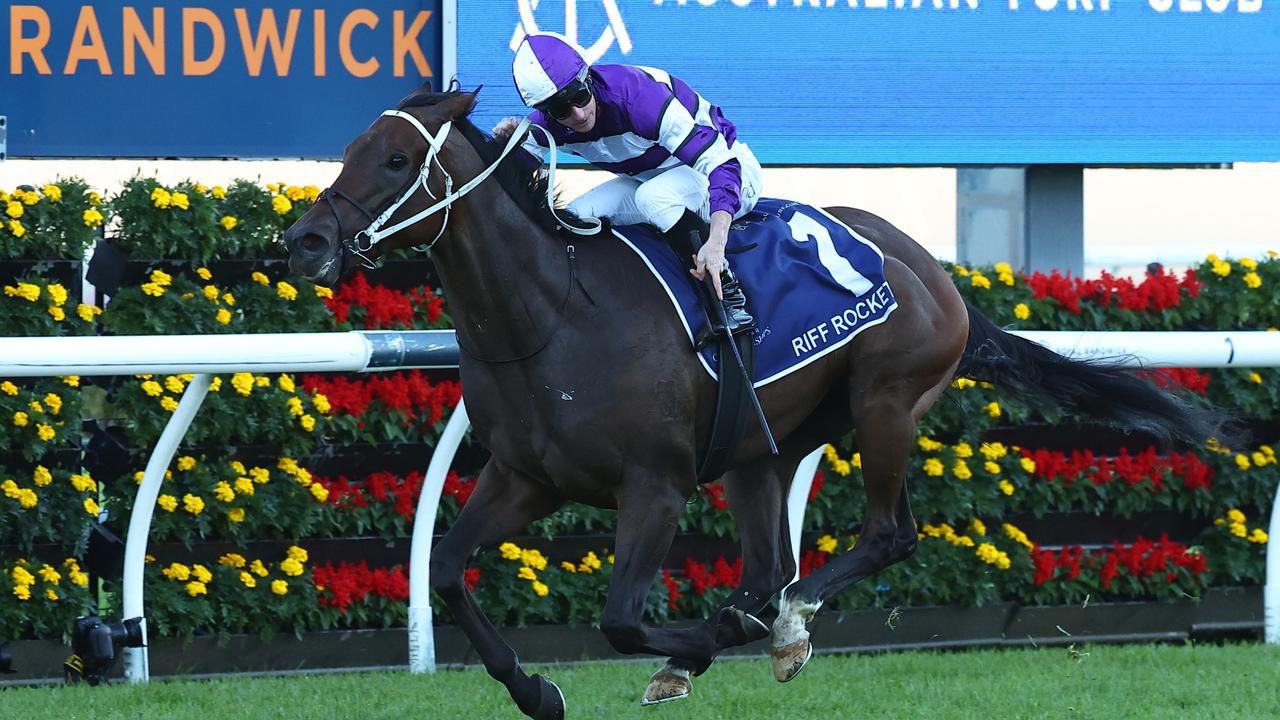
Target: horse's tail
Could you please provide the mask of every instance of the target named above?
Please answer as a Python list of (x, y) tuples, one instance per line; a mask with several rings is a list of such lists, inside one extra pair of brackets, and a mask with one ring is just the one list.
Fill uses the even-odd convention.
[(1224, 427), (1230, 418), (1220, 412), (1192, 404), (1156, 385), (1152, 380), (1112, 362), (1091, 360), (1082, 361), (1068, 359), (1038, 344), (1004, 331), (966, 302), (969, 319), (969, 335), (957, 375), (973, 377), (1025, 396), (1034, 396), (1071, 413), (1125, 429), (1149, 433), (1167, 447), (1175, 439), (1198, 447), (1211, 437), (1227, 442), (1242, 440), (1237, 434)]

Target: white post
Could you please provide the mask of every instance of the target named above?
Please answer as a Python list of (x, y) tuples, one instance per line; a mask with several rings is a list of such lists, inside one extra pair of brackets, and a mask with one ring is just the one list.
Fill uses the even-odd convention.
[(1265, 642), (1269, 644), (1280, 645), (1280, 549), (1276, 548), (1280, 540), (1280, 489), (1278, 489), (1273, 504), (1269, 525), (1269, 535), (1267, 545), (1264, 596), (1264, 612)]
[(432, 454), (415, 514), (410, 557), (410, 593), (408, 614), (409, 658), (411, 673), (431, 673), (435, 671), (435, 655), (429, 581), (429, 567), (434, 524), (445, 480), (457, 450), (469, 426), (469, 420), (463, 401), (460, 399)]
[(793, 558), (796, 568), (792, 583), (800, 579), (800, 543), (808, 497), (818, 465), (823, 455), (824, 446), (820, 446), (804, 458), (797, 467), (790, 489), (787, 501), (789, 530), (790, 530)]
[(440, 8), (441, 14), (441, 83), (438, 90), (442, 92), (447, 90), (452, 81), (457, 78), (457, 0), (442, 0)]
[[(146, 643), (147, 633), (143, 597), (143, 578), (149, 529), (154, 509), (166, 471), (181, 440), (206, 396), (211, 382), (211, 374), (197, 374), (185, 390), (177, 408), (162, 433), (149, 460), (136, 496), (126, 539), (122, 595), (122, 619), (142, 617), (142, 636)], [(126, 648), (123, 653), (126, 679), (132, 684), (149, 682), (149, 663), (147, 647), (138, 648)]]

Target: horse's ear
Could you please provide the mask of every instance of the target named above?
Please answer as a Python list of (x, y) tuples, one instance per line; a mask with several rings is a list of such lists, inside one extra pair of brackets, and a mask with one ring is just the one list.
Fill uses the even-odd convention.
[(479, 87), (475, 90), (470, 92), (464, 92), (449, 98), (438, 104), (441, 113), (446, 117), (452, 119), (464, 118), (470, 114), (476, 103)]

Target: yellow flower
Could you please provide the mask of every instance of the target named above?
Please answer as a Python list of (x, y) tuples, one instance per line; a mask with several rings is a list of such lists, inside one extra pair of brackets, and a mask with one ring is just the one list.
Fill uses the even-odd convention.
[(1250, 381), (1256, 384), (1262, 384), (1263, 380), (1260, 374), (1256, 372), (1251, 372), (1248, 377)]
[(829, 554), (834, 552), (838, 546), (838, 541), (833, 537), (829, 535), (824, 535), (818, 539), (816, 545), (821, 552)]
[(13, 425), (19, 427), (24, 427), (28, 425), (29, 421), (29, 416), (24, 412), (19, 411), (14, 413), (13, 418)]
[(306, 198), (306, 193), (301, 187), (293, 186), (288, 186), (284, 192), (285, 196), (291, 201), (296, 202)]
[(163, 296), (165, 293), (165, 287), (155, 283), (145, 283), (140, 287), (146, 295), (157, 297)]
[(34, 413), (43, 414), (44, 409), (39, 401), (32, 401), (28, 404), (28, 408)]
[(1235, 537), (1246, 538), (1248, 532), (1246, 527), (1244, 524), (1234, 523), (1229, 526), (1230, 531)]
[(316, 296), (321, 299), (328, 299), (333, 297), (334, 295), (333, 291), (329, 288), (319, 286), (315, 286), (315, 292)]
[(1241, 278), (1248, 288), (1255, 289), (1261, 286), (1262, 282), (1260, 276), (1255, 272), (1249, 272)]
[[(29, 206), (37, 204), (40, 199), (39, 195), (33, 191), (25, 191), (20, 194), (23, 203)], [(14, 194), (18, 196), (18, 193)]]
[(942, 449), (944, 447), (942, 443), (931, 439), (926, 436), (921, 435), (916, 442), (922, 451), (929, 452), (935, 452)]
[(1230, 509), (1227, 514), (1228, 520), (1233, 523), (1244, 523), (1247, 519), (1243, 512), (1237, 509)]
[(247, 474), (247, 470), (241, 461), (237, 460), (234, 460), (229, 463), (229, 467), (238, 475), (243, 475)]
[(1209, 253), (1206, 257), (1206, 261), (1210, 263), (1216, 263), (1220, 261), (1220, 258), (1214, 253)]
[(297, 298), (297, 290), (290, 284), (284, 281), (277, 282), (277, 295), (283, 299), (291, 302)]
[(59, 202), (62, 198), (62, 190), (57, 184), (47, 184), (41, 190), (42, 194), (52, 202)]
[(0, 392), (3, 392), (8, 395), (12, 396), (16, 396), (19, 391), (16, 385), (15, 385), (10, 381), (6, 380), (0, 383)]
[(170, 396), (166, 396), (160, 399), (160, 404), (163, 409), (169, 412), (174, 412), (178, 408), (178, 404), (177, 400)]
[(938, 477), (943, 476), (944, 470), (944, 466), (940, 460), (936, 458), (928, 458), (923, 464), (923, 469), (927, 476)]
[(998, 402), (992, 401), (986, 406), (986, 410), (989, 416), (994, 417), (992, 418), (1000, 417), (1002, 412)]
[(316, 185), (307, 185), (303, 187), (304, 194), (307, 200), (313, 203), (317, 200), (321, 191)]
[(286, 549), (286, 557), (297, 561), (301, 563), (306, 563), (309, 559), (309, 554), (307, 550), (295, 545)]
[(241, 508), (233, 508), (228, 511), (228, 518), (231, 523), (242, 523), (245, 518), (245, 510)]
[(1250, 456), (1251, 459), (1254, 465), (1259, 467), (1264, 466), (1269, 463), (1268, 459), (1263, 453), (1255, 451)]
[(101, 205), (102, 201), (101, 195), (97, 191), (92, 191), (88, 193), (88, 199), (90, 204), (94, 206)]
[(47, 311), (48, 313), (55, 321), (60, 322), (64, 321), (66, 317), (64, 310), (59, 307), (50, 307)]
[(994, 475), (1000, 474), (1001, 470), (1001, 466), (993, 461), (986, 461), (983, 466), (984, 470), (988, 473)]
[(220, 565), (235, 569), (239, 569), (244, 567), (246, 563), (246, 559), (241, 555), (237, 553), (228, 553), (221, 556), (218, 561)]
[(248, 397), (251, 393), (253, 388), (253, 377), (252, 373), (243, 372), (232, 375), (231, 383), (239, 395)]
[(196, 467), (197, 463), (195, 457), (185, 455), (178, 458), (176, 466), (179, 471), (188, 471)]
[(33, 303), (39, 300), (42, 292), (40, 286), (29, 283), (19, 282), (17, 287), (9, 286), (5, 286), (4, 290), (6, 295), (12, 297), (19, 297)]
[(141, 388), (147, 396), (156, 397), (161, 396), (164, 392), (163, 386), (159, 383), (153, 380), (146, 380), (141, 384)]
[(1014, 308), (1014, 314), (1017, 319), (1022, 320), (1027, 320), (1030, 316), (1030, 309), (1028, 305), (1024, 303), (1018, 303)]
[(275, 595), (282, 596), (286, 595), (288, 592), (288, 582), (278, 579), (271, 582), (271, 590)]
[(172, 200), (171, 195), (163, 187), (156, 187), (151, 194), (150, 197), (155, 207), (163, 209), (169, 207)]
[(299, 576), (304, 572), (304, 568), (300, 562), (291, 558), (286, 558), (280, 565), (282, 571), (289, 576)]
[(82, 212), (82, 221), (85, 226), (92, 228), (100, 227), (103, 223), (104, 217), (101, 212), (94, 208), (88, 208)]
[(1225, 277), (1231, 273), (1232, 267), (1228, 262), (1220, 260), (1212, 263), (1212, 272), (1218, 276)]
[(42, 465), (37, 465), (33, 473), (33, 481), (36, 486), (40, 487), (44, 487), (52, 483), (53, 479), (51, 472), (47, 468)]
[[(264, 468), (258, 467), (254, 467), (247, 472), (256, 484), (266, 484), (270, 478), (270, 472)], [(300, 471), (295, 461), (290, 461), (292, 464), (288, 470), (284, 466), (284, 458), (281, 461), (281, 468), (291, 473), (296, 473)]]
[(1007, 449), (1001, 442), (993, 442), (991, 443), (985, 442), (980, 445), (979, 452), (989, 460), (997, 460), (1003, 457), (1007, 454)]
[(93, 517), (97, 517), (100, 512), (100, 507), (96, 501), (92, 498), (86, 498), (83, 503), (83, 508), (87, 514)]
[(228, 292), (223, 294), (222, 298), (223, 302), (230, 306), (234, 307), (236, 303), (236, 300), (233, 294)]
[(169, 567), (162, 570), (162, 574), (169, 579), (184, 582), (190, 579), (190, 568), (184, 564), (174, 562)]
[(43, 563), (38, 572), (39, 576), (47, 583), (54, 584), (59, 584), (62, 576), (51, 566)]
[(102, 310), (101, 308), (81, 303), (77, 305), (76, 312), (79, 318), (85, 322), (92, 322), (97, 315), (101, 314)]
[(254, 559), (250, 565), (250, 571), (252, 572), (260, 577), (265, 577), (270, 573), (260, 559)]
[(548, 562), (544, 556), (537, 549), (526, 549), (521, 551), (521, 559), (522, 563), (539, 571), (545, 570), (547, 566)]
[(521, 550), (517, 545), (507, 542), (500, 545), (499, 550), (502, 557), (507, 560), (517, 560), (521, 558)]
[(955, 477), (962, 480), (967, 480), (972, 478), (972, 472), (966, 463), (962, 460), (957, 460), (953, 466), (952, 471)]
[(224, 308), (220, 308), (215, 315), (215, 321), (224, 325), (228, 325), (232, 318), (231, 312)]
[(10, 231), (15, 237), (20, 238), (26, 234), (26, 230), (22, 223), (16, 220), (12, 220), (7, 224)]
[(521, 566), (518, 571), (517, 576), (519, 579), (532, 581), (537, 579), (536, 575), (533, 570), (533, 569), (527, 566)]
[(232, 489), (230, 485), (224, 481), (220, 481), (215, 485), (214, 496), (219, 502), (228, 503), (234, 501), (236, 494)]
[(189, 201), (188, 196), (184, 193), (173, 193), (170, 200), (172, 205), (182, 210), (189, 210)]
[(1238, 453), (1235, 456), (1235, 463), (1240, 470), (1247, 470), (1252, 466), (1248, 456)]
[(11, 218), (17, 219), (23, 216), (25, 212), (23, 205), (19, 202), (11, 201), (7, 203), (6, 210), (6, 214)]
[(998, 279), (1001, 283), (1006, 285), (1011, 286), (1015, 285), (1016, 281), (1014, 275), (1011, 273), (1002, 273), (1004, 272), (998, 274)]
[(192, 576), (198, 581), (202, 583), (209, 583), (213, 578), (211, 572), (204, 566), (200, 564), (194, 564), (191, 569)]
[(97, 485), (90, 475), (86, 474), (71, 474), (69, 479), (75, 490), (82, 493), (89, 492), (97, 492)]
[(984, 536), (987, 535), (987, 529), (984, 523), (979, 518), (975, 518), (971, 521), (970, 528), (975, 534)]
[(202, 290), (203, 295), (207, 300), (215, 302), (219, 299), (219, 289), (214, 285), (205, 285)]
[(186, 584), (185, 587), (186, 592), (189, 596), (194, 597), (207, 594), (206, 584), (198, 581), (191, 581)]
[(280, 195), (276, 195), (272, 200), (272, 209), (279, 215), (284, 215), (288, 213), (292, 210), (293, 204), (287, 197)]
[(288, 393), (294, 393), (296, 390), (296, 386), (290, 375), (286, 374), (281, 374), (277, 379), (277, 386), (282, 390)]
[(601, 561), (594, 552), (588, 552), (586, 556), (582, 558), (581, 564), (593, 569), (598, 569), (602, 567)]
[(1255, 528), (1248, 536), (1248, 541), (1258, 544), (1266, 544), (1268, 541), (1268, 534), (1260, 528)]
[(190, 494), (185, 494), (183, 498), (183, 506), (186, 511), (191, 514), (196, 515), (200, 514), (204, 509), (205, 505), (203, 499), (197, 496)]
[(955, 265), (954, 268), (954, 272), (962, 277), (970, 275), (970, 271), (965, 267), (961, 265)]
[(540, 581), (534, 581), (531, 586), (538, 597), (545, 597), (549, 592), (548, 586)]
[(1241, 267), (1251, 271), (1256, 269), (1258, 265), (1256, 261), (1251, 258), (1243, 258), (1238, 261)]
[(319, 502), (322, 503), (326, 502), (329, 496), (329, 491), (324, 486), (319, 483), (314, 483), (310, 485), (309, 489), (314, 498)]
[(215, 199), (225, 199), (226, 195), (226, 189), (222, 186), (214, 186), (210, 191), (210, 195)]
[(985, 276), (980, 273), (975, 271), (970, 277), (971, 284), (975, 287), (982, 289), (988, 289), (992, 286), (990, 280)]
[(256, 283), (266, 286), (270, 285), (270, 280), (266, 275), (258, 271), (256, 271), (251, 274), (251, 280)]
[(46, 592), (45, 594), (47, 599), (52, 602), (55, 602), (59, 600), (59, 596), (55, 590), (51, 588), (46, 588)]
[(248, 588), (256, 588), (256, 579), (249, 572), (241, 571), (239, 577), (240, 581)]
[(37, 425), (37, 435), (39, 439), (45, 442), (51, 442), (56, 436), (56, 432), (54, 428), (47, 424), (41, 423)]
[(999, 262), (994, 265), (995, 272), (999, 274), (1012, 274), (1013, 272), (1012, 266), (1006, 262)]
[(24, 488), (18, 491), (17, 499), (20, 506), (24, 509), (32, 509), (38, 506), (39, 499), (35, 492), (29, 488)]
[(957, 458), (967, 458), (972, 457), (973, 451), (970, 445), (964, 441), (954, 446), (954, 451)]
[(576, 567), (573, 563), (566, 561), (561, 561), (560, 567), (566, 571), (572, 573), (576, 573)]
[(18, 585), (12, 589), (12, 593), (20, 600), (26, 601), (30, 599), (31, 595), (29, 587), (27, 586)]
[(1020, 459), (1020, 465), (1026, 473), (1031, 474), (1035, 472), (1036, 468), (1035, 462), (1030, 458), (1025, 457)]
[(176, 509), (178, 504), (175, 496), (166, 494), (162, 494), (157, 499), (157, 504), (163, 509), (168, 512), (174, 512)]
[(238, 221), (236, 217), (228, 215), (224, 215), (220, 220), (219, 223), (224, 229), (229, 231), (234, 229), (238, 225)]
[(302, 428), (308, 432), (314, 431), (316, 424), (315, 418), (309, 414), (304, 414), (299, 421)]

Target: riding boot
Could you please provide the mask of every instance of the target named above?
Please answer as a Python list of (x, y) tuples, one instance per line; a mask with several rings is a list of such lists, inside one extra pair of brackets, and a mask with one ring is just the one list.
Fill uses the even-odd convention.
[[(692, 259), (710, 234), (709, 224), (694, 212), (687, 210), (672, 228), (663, 234), (670, 247), (685, 261), (686, 267), (693, 268)], [(725, 313), (728, 323), (728, 331), (735, 334), (749, 331), (754, 328), (754, 318), (746, 311), (746, 299), (741, 285), (726, 264), (720, 275)], [(717, 338), (723, 336), (726, 330), (714, 308), (714, 304), (720, 302), (710, 284), (703, 282), (699, 284), (711, 324), (709, 336), (698, 337), (696, 345), (700, 348)]]

